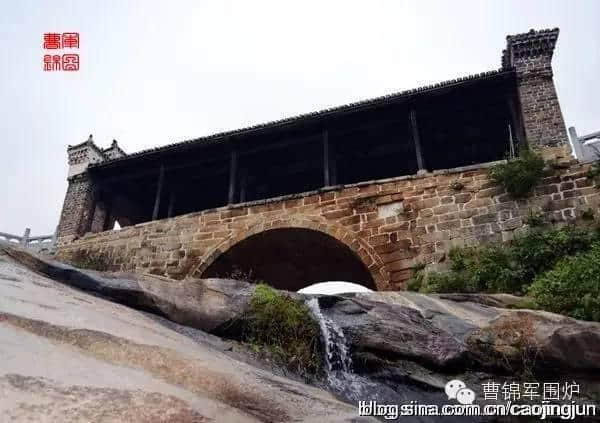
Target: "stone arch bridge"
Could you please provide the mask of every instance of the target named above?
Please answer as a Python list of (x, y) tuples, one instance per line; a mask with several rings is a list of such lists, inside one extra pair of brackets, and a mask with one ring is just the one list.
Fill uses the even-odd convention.
[[(67, 258), (76, 254), (105, 254), (113, 270), (140, 271), (177, 278), (231, 275), (236, 272), (283, 288), (295, 290), (309, 284), (330, 280), (347, 280), (378, 289), (402, 289), (417, 265), (437, 266), (452, 247), (509, 240), (524, 227), (531, 212), (542, 212), (549, 222), (575, 221), (591, 208), (597, 214), (600, 192), (586, 173), (590, 166), (571, 159), (568, 139), (552, 77), (551, 59), (558, 36), (558, 28), (509, 36), (502, 57), (502, 69), (281, 120), (212, 135), (127, 155), (115, 140), (107, 149), (98, 148), (91, 137), (85, 142), (69, 147), (69, 183), (58, 230), (58, 256)], [(529, 145), (538, 148), (544, 156), (562, 162), (561, 174), (545, 178), (531, 198), (517, 202), (488, 180), (487, 167)], [(117, 220), (124, 229), (107, 232)]]
[(91, 233), (59, 246), (58, 257), (67, 258), (79, 251), (89, 254), (101, 253), (110, 257), (112, 270), (141, 271), (181, 279), (187, 277), (227, 276), (235, 270), (283, 288), (296, 290), (311, 283), (327, 280), (344, 280), (356, 282), (377, 289), (401, 289), (416, 265), (440, 263), (452, 246), (471, 245), (511, 239), (525, 224), (531, 210), (540, 210), (555, 221), (575, 221), (588, 207), (598, 211), (600, 192), (586, 175), (589, 165), (573, 164), (559, 175), (546, 178), (533, 197), (524, 201), (515, 201), (487, 179), (491, 163), (481, 165), (331, 188), (243, 204), (238, 204), (134, 225), (118, 230)]

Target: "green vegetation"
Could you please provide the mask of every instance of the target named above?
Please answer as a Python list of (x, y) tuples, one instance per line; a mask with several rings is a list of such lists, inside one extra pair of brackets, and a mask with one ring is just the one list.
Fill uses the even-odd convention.
[(540, 307), (546, 310), (567, 315), (579, 319), (600, 321), (600, 243), (596, 243), (590, 250), (562, 260), (557, 263), (552, 270), (537, 276), (529, 288), (529, 293)]
[(109, 271), (114, 260), (112, 255), (106, 252), (91, 252), (79, 250), (73, 254), (68, 261), (74, 266), (79, 268), (100, 271)]
[(543, 226), (547, 223), (543, 212), (535, 212), (532, 210), (530, 210), (528, 215), (525, 221), (526, 224), (532, 227), (539, 227)]
[(490, 178), (496, 183), (504, 188), (513, 198), (524, 198), (528, 197), (533, 193), (534, 189), (545, 176), (549, 173), (545, 170), (546, 164), (542, 156), (537, 153), (530, 150), (524, 150), (519, 157), (510, 160), (506, 163), (494, 166), (490, 171)]
[(408, 289), (429, 293), (436, 292), (475, 292), (527, 294), (532, 298), (523, 300), (523, 304), (530, 308), (540, 308), (591, 320), (600, 320), (600, 256), (600, 229), (569, 227), (544, 231), (533, 230), (507, 244), (489, 245), (473, 248), (455, 248), (449, 252), (450, 270), (445, 273), (417, 271), (415, 275), (408, 283)]
[(322, 370), (322, 346), (320, 340), (320, 329), (318, 324), (313, 318), (308, 307), (301, 301), (292, 298), (264, 284), (258, 284), (252, 298), (242, 331), (243, 340), (251, 344), (254, 350), (308, 379), (318, 376)]
[(598, 185), (600, 185), (600, 163), (595, 163), (595, 164), (591, 166), (587, 173), (587, 178), (592, 180)]

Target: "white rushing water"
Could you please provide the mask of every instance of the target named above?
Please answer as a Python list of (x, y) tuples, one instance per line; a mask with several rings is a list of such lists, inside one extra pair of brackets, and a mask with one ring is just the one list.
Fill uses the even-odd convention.
[(307, 304), (316, 320), (318, 321), (325, 344), (327, 369), (329, 374), (338, 371), (345, 373), (351, 373), (352, 369), (352, 362), (344, 334), (341, 328), (330, 319), (326, 318), (322, 313), (319, 305), (318, 298), (311, 298)]
[[(354, 373), (349, 345), (342, 329), (334, 320), (330, 318), (321, 310), (318, 298), (314, 297), (307, 300), (306, 303), (314, 317), (318, 321), (325, 348), (325, 357), (328, 389), (333, 393), (339, 396), (344, 400), (349, 402), (368, 401), (375, 401), (385, 404), (401, 404), (416, 400), (421, 403), (431, 403), (437, 399), (410, 387), (401, 382), (396, 383), (394, 387), (373, 380), (368, 377)], [(415, 421), (431, 421), (426, 418), (415, 417)]]
[(325, 346), (325, 358), (327, 370), (327, 381), (330, 389), (349, 400), (357, 400), (364, 399), (364, 394), (370, 392), (373, 396), (377, 389), (377, 385), (369, 381), (364, 377), (354, 374), (352, 370), (352, 361), (349, 350), (343, 330), (331, 319), (323, 315), (317, 297), (307, 300), (306, 303), (314, 317), (318, 321)]

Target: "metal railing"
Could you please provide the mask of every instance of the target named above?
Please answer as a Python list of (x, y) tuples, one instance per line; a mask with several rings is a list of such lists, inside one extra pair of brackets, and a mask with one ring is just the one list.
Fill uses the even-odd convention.
[(57, 233), (49, 234), (51, 235), (30, 236), (31, 230), (27, 228), (22, 236), (0, 232), (0, 242), (18, 245), (40, 251), (45, 251), (54, 252), (56, 245), (56, 239)]
[(600, 160), (600, 131), (581, 136), (578, 136), (575, 127), (569, 127), (569, 133), (574, 153), (577, 159), (581, 162), (586, 163), (598, 160)]

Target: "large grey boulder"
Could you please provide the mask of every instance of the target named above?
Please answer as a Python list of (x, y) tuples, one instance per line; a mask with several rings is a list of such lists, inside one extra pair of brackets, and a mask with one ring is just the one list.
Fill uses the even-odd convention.
[(23, 265), (52, 279), (73, 287), (111, 300), (136, 309), (153, 313), (167, 318), (172, 321), (209, 332), (214, 332), (234, 321), (245, 312), (254, 291), (255, 285), (240, 281), (228, 279), (196, 279), (179, 281), (147, 274), (98, 272), (93, 270), (79, 269), (74, 266), (36, 255), (21, 249), (4, 247), (4, 253)]
[[(356, 407), (339, 401), (326, 391), (291, 380), (242, 362), (227, 353), (222, 342), (200, 331), (181, 326), (178, 331), (173, 330), (174, 323), (116, 302), (133, 304), (209, 328), (230, 318), (229, 307), (234, 315), (240, 312), (234, 305), (250, 287), (231, 283), (224, 284), (238, 294), (206, 284), (197, 289), (174, 284), (171, 290), (159, 283), (146, 290), (145, 281), (81, 272), (41, 260), (26, 253), (0, 250), (0, 421), (22, 422), (232, 422), (351, 422), (357, 421)], [(48, 273), (59, 276), (77, 289), (48, 277)], [(180, 296), (192, 298), (201, 291), (198, 301), (190, 301)], [(113, 295), (113, 302), (101, 297)], [(95, 296), (81, 290), (89, 289)], [(9, 256), (20, 258), (20, 263)]]
[[(514, 358), (522, 359), (527, 349), (535, 350), (537, 367), (551, 366), (554, 370), (585, 372), (592, 374), (600, 372), (600, 323), (579, 321), (568, 317), (542, 311), (507, 308), (517, 303), (518, 298), (508, 295), (459, 294), (427, 295), (411, 292), (358, 293), (348, 298), (340, 297), (321, 300), (324, 311), (341, 325), (345, 332), (350, 334), (352, 343), (356, 350), (380, 351), (383, 356), (393, 355), (421, 363), (433, 368), (461, 368), (470, 367), (516, 371), (519, 364), (510, 360)], [(489, 363), (501, 358), (498, 363)]]
[(594, 399), (600, 392), (600, 324), (580, 321), (548, 312), (507, 308), (515, 304), (518, 299), (507, 295), (441, 295), (425, 295), (409, 292), (375, 292), (320, 298), (321, 313), (333, 321), (342, 329), (353, 352), (354, 372), (394, 388), (406, 384), (441, 390), (447, 381), (454, 379), (464, 380), (482, 398), (482, 382), (492, 380), (496, 382), (537, 379), (553, 382), (560, 380), (575, 380), (585, 386), (585, 394)]

